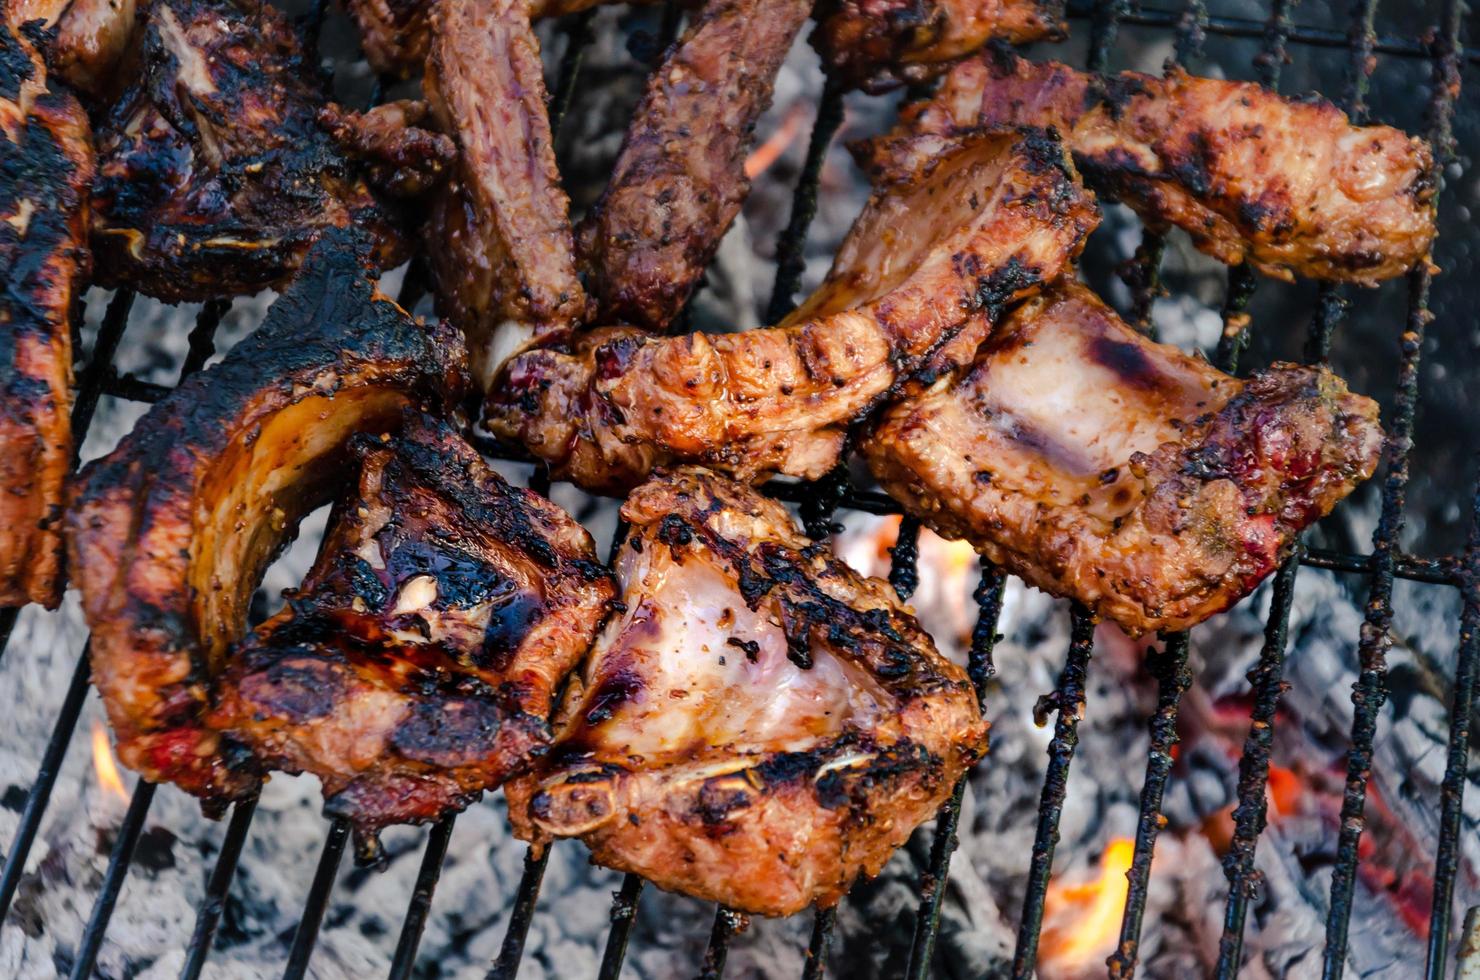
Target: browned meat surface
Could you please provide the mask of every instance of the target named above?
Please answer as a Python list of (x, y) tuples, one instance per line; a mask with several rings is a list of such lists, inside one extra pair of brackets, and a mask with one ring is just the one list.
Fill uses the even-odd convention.
[(1251, 591), (1287, 555), (1301, 529), (1323, 516), (1373, 472), (1383, 442), (1376, 403), (1348, 390), (1328, 369), (1279, 364), (1245, 382), (1132, 330), (1084, 286), (1067, 283), (1019, 308), (988, 340), (970, 371), (958, 380), (944, 379), (923, 396), (893, 405), (861, 448), (877, 478), (907, 510), (947, 537), (967, 539), (996, 563), (1052, 594), (1075, 598), (1131, 633), (1183, 629), (1227, 608)]
[[(1131, 72), (1097, 79), (1060, 64), (1034, 64), (999, 51), (954, 67), (935, 97), (905, 110), (897, 134), (945, 136), (979, 126), (1053, 125), (1064, 135), (1088, 184), (1128, 204), (1153, 228), (1181, 227), (1201, 250), (1229, 264), (1246, 261), (1268, 275), (1290, 281), (1295, 275), (1371, 285), (1427, 260), (1436, 229), (1432, 153), (1426, 142), (1386, 126), (1356, 126), (1328, 101), (1285, 99), (1252, 83), (1197, 78), (1173, 68), (1164, 79)], [(880, 172), (914, 166), (908, 155), (931, 152), (928, 140), (896, 142), (886, 137), (860, 148), (860, 162)]]
[(60, 528), (65, 478), (71, 464), (72, 311), (77, 294), (85, 285), (89, 261), (86, 248), (87, 191), (94, 166), (87, 119), (74, 97), (49, 85), (46, 70), (31, 43), (5, 20), (0, 20), (0, 229), (0, 386), (0, 599), (0, 607), (37, 602), (54, 609), (61, 599), (63, 547)]
[(459, 152), (453, 175), (436, 197), (427, 231), (427, 250), (435, 280), (440, 311), (467, 334), (475, 377), (486, 389), (502, 362), (528, 345), (557, 341), (585, 317), (586, 295), (576, 275), (567, 199), (556, 170), (539, 47), (522, 4), (513, 0), (440, 0), (433, 12), (433, 38), (424, 87), (443, 131), (453, 135)]
[(662, 331), (678, 316), (750, 190), (744, 167), (757, 120), (770, 104), (777, 71), (811, 10), (811, 0), (710, 0), (652, 75), (628, 130), (607, 189), (582, 224), (577, 237), (596, 305), (595, 323), (632, 325)]
[[(404, 78), (411, 77), (423, 69), (429, 47), (430, 31), (430, 13), (435, 0), (345, 0), (345, 6), (358, 26), (363, 49), (370, 64), (378, 73), (395, 75)], [(567, 15), (598, 6), (613, 0), (531, 0), (527, 7), (528, 16), (532, 19)], [(657, 0), (635, 0), (641, 3)]]
[(987, 730), (965, 672), (939, 655), (929, 637), (884, 581), (860, 577), (823, 546), (804, 538), (783, 506), (748, 488), (703, 470), (689, 469), (658, 477), (634, 492), (621, 511), (632, 527), (616, 567), (625, 609), (608, 624), (566, 698), (554, 749), (534, 773), (505, 787), (516, 834), (534, 842), (579, 835), (600, 864), (642, 875), (660, 886), (751, 912), (778, 916), (836, 903), (859, 876), (876, 874), (890, 855), (947, 798), (956, 779), (986, 751)]
[(1057, 278), (1078, 254), (1099, 216), (1091, 197), (1078, 184), (1057, 142), (1039, 132), (984, 135), (921, 163), (917, 173), (878, 189), (847, 236), (827, 281), (787, 325), (744, 333), (656, 338), (631, 329), (596, 331), (581, 338), (570, 352), (535, 350), (515, 359), (485, 406), (485, 422), (491, 432), (547, 461), (557, 474), (590, 489), (618, 492), (638, 484), (655, 466), (670, 461), (703, 462), (747, 480), (778, 472), (817, 479), (836, 463), (849, 427), (905, 381), (934, 366), (934, 355), (966, 326)]
[(965, 56), (994, 40), (1011, 44), (1022, 44), (1041, 39), (1062, 37), (1066, 30), (1063, 0), (822, 0), (818, 9), (818, 25), (811, 39), (830, 73), (848, 83), (876, 92), (904, 83), (920, 83), (946, 69), (950, 62)]
[(7, 0), (5, 19), (13, 26), (34, 22), (45, 29), (45, 60), (55, 74), (72, 88), (104, 102), (117, 93), (123, 79), (133, 67), (129, 55), (136, 35), (137, 19), (136, 0)]
[(331, 104), (319, 110), (318, 119), (348, 156), (365, 163), (370, 183), (389, 194), (400, 197), (412, 197), (426, 192), (438, 182), (455, 159), (457, 150), (450, 137), (421, 128), (429, 112), (427, 103), (416, 100), (399, 100), (379, 105), (362, 113)]
[(407, 406), (447, 407), (466, 385), (465, 356), (455, 330), (422, 325), (376, 291), (363, 272), (368, 247), (347, 232), (328, 230), (310, 253), (299, 275), (271, 308), (263, 324), (218, 364), (184, 382), (146, 415), (112, 453), (87, 465), (73, 487), (67, 522), (69, 556), (91, 634), (92, 676), (108, 711), (122, 761), (152, 781), (169, 781), (217, 806), (254, 788), (259, 775), (250, 755), (205, 723), (211, 695), (230, 646), (244, 632), (248, 603), (265, 567), (305, 513), (331, 498), (342, 487), (352, 435), (393, 431)]
[(384, 824), (432, 821), (467, 804), (525, 766), (549, 743), (553, 692), (589, 648), (615, 590), (610, 575), (596, 560), (590, 536), (558, 507), (528, 490), (508, 486), (447, 424), (412, 413), (390, 441), (365, 433), (350, 441), (360, 465), (359, 482), (338, 499), (318, 561), (284, 608), (232, 651), (218, 685), (210, 725), (251, 749), (260, 768), (314, 773), (323, 781), (327, 813), (348, 818), (366, 846)]
[(274, 6), (245, 0), (172, 0), (152, 5), (142, 35), (142, 70), (98, 128), (98, 175), (93, 194), (93, 243), (100, 277), (106, 284), (128, 284), (171, 302), (251, 292), (286, 281), (323, 228), (355, 226), (373, 235), (379, 264), (398, 262), (404, 247), (387, 212), (345, 160), (316, 119), (325, 97), (315, 67), (306, 60), (295, 28)]

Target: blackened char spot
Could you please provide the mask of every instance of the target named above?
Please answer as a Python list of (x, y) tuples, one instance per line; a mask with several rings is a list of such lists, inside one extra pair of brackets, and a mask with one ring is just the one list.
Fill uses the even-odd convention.
[(1112, 339), (1100, 334), (1089, 341), (1089, 354), (1094, 361), (1114, 373), (1125, 385), (1142, 390), (1155, 391), (1163, 387), (1164, 381), (1162, 374), (1139, 345)]
[(329, 715), (342, 695), (342, 681), (338, 673), (331, 665), (313, 660), (283, 658), (274, 663), (263, 672), (245, 677), (240, 688), (243, 698), (257, 710), (267, 712), (290, 723), (303, 723)]
[(546, 607), (541, 596), (531, 590), (520, 590), (511, 593), (491, 607), (477, 666), (497, 670), (504, 670), (532, 628), (540, 619)]
[(411, 712), (394, 730), (390, 739), (391, 745), (405, 758), (435, 766), (450, 767), (475, 763), (487, 755), (500, 728), (500, 715), (497, 706), (481, 699), (443, 701), (423, 700), (417, 701)]
[(699, 790), (697, 808), (698, 814), (705, 825), (712, 826), (723, 823), (732, 812), (748, 807), (752, 802), (749, 793), (737, 783), (734, 777), (720, 777), (706, 780)]
[(606, 721), (624, 704), (633, 698), (644, 687), (642, 677), (634, 671), (624, 668), (613, 673), (602, 680), (593, 694), (585, 719), (586, 725), (595, 726)]

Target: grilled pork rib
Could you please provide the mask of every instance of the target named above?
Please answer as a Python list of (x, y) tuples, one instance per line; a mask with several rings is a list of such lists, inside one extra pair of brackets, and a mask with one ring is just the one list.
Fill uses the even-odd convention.
[(391, 217), (318, 123), (324, 96), (317, 74), (288, 18), (271, 5), (241, 0), (170, 0), (151, 5), (141, 39), (142, 71), (98, 127), (98, 177), (93, 194), (93, 241), (100, 279), (108, 285), (130, 285), (165, 300), (201, 300), (233, 293), (251, 293), (287, 280), (324, 228), (354, 226), (372, 235), (381, 267), (398, 262), (405, 248)]
[(530, 491), (508, 486), (447, 424), (413, 413), (389, 441), (365, 433), (351, 441), (361, 467), (358, 485), (339, 499), (317, 562), (283, 609), (234, 649), (219, 681), (210, 723), (228, 738), (250, 747), (260, 768), (314, 773), (323, 781), (327, 813), (349, 819), (365, 843), (384, 824), (432, 821), (498, 786), (548, 745), (553, 692), (589, 647), (614, 592), (610, 574), (596, 561), (590, 536), (558, 507)]
[(929, 637), (881, 579), (864, 579), (800, 533), (784, 507), (751, 489), (703, 470), (687, 469), (657, 478), (633, 492), (621, 511), (632, 527), (616, 568), (626, 610), (608, 624), (566, 699), (554, 749), (536, 771), (505, 786), (516, 834), (534, 842), (579, 835), (601, 864), (638, 874), (667, 888), (760, 914), (787, 915), (812, 904), (834, 905), (858, 876), (876, 874), (897, 846), (944, 801), (956, 779), (985, 752), (987, 728), (963, 671), (939, 655)]
[(758, 117), (769, 107), (777, 71), (811, 10), (810, 0), (710, 0), (653, 73), (627, 132), (609, 185), (581, 225), (577, 238), (597, 309), (593, 322), (663, 330), (678, 316), (739, 210), (751, 186), (743, 170)]
[(970, 54), (992, 40), (1015, 45), (1064, 36), (1064, 0), (823, 0), (818, 7), (818, 25), (811, 40), (831, 75), (870, 91), (880, 91), (902, 84), (923, 82), (945, 70), (951, 62)]
[(748, 480), (777, 472), (817, 479), (837, 462), (848, 427), (908, 379), (931, 368), (935, 355), (969, 325), (976, 329), (1005, 303), (1035, 291), (1069, 266), (1099, 218), (1092, 198), (1079, 186), (1056, 141), (1039, 132), (979, 135), (920, 165), (917, 172), (877, 190), (854, 225), (824, 285), (785, 326), (739, 333), (658, 338), (630, 329), (597, 330), (580, 338), (570, 352), (534, 350), (510, 362), (505, 377), (485, 404), (485, 423), (496, 436), (526, 447), (561, 476), (596, 491), (620, 492), (641, 482), (654, 467), (672, 461), (702, 462)]
[(905, 109), (894, 135), (860, 145), (860, 163), (877, 174), (914, 167), (913, 156), (933, 152), (927, 136), (948, 137), (963, 127), (1032, 125), (1054, 127), (1063, 134), (1087, 183), (1133, 208), (1152, 228), (1182, 227), (1201, 250), (1229, 264), (1246, 261), (1269, 276), (1292, 281), (1295, 275), (1369, 285), (1399, 275), (1427, 258), (1436, 231), (1432, 153), (1426, 142), (1386, 126), (1357, 126), (1328, 101), (1285, 99), (1255, 84), (1194, 77), (1173, 67), (1163, 79), (1135, 73), (1096, 78), (1057, 63), (1035, 64), (998, 50), (955, 66), (933, 98)]
[(258, 768), (235, 740), (224, 738), (205, 722), (215, 680), (225, 668), (228, 649), (244, 631), (248, 603), (263, 571), (301, 516), (337, 492), (351, 435), (393, 431), (407, 406), (445, 407), (459, 398), (466, 383), (465, 356), (455, 330), (423, 326), (375, 290), (363, 269), (369, 247), (350, 233), (330, 229), (321, 236), (296, 279), (270, 309), (263, 324), (218, 364), (187, 380), (148, 413), (110, 455), (88, 464), (74, 484), (67, 522), (70, 560), (92, 636), (92, 676), (108, 711), (123, 762), (152, 781), (171, 781), (216, 807), (256, 787)]
[(1133, 634), (1190, 627), (1243, 598), (1287, 556), (1300, 530), (1326, 514), (1374, 470), (1383, 440), (1374, 401), (1350, 392), (1328, 369), (1280, 364), (1244, 382), (1129, 328), (1086, 287), (1069, 282), (1020, 306), (987, 341), (970, 371), (889, 408), (861, 450), (886, 490), (929, 526), (947, 537), (968, 540), (992, 560), (1051, 594), (1073, 597)]
[(467, 334), (475, 377), (486, 390), (501, 363), (525, 346), (559, 340), (585, 318), (586, 296), (576, 273), (567, 199), (556, 167), (538, 44), (523, 5), (515, 0), (440, 0), (433, 12), (432, 45), (425, 82), (428, 98), (443, 130), (453, 135), (459, 151), (453, 178), (438, 192), (425, 236), (441, 312)]
[(87, 194), (94, 166), (87, 117), (73, 96), (51, 86), (41, 56), (8, 17), (0, 19), (0, 187), (0, 274), (6, 287), (0, 294), (0, 521), (0, 607), (37, 602), (54, 609), (61, 599), (63, 487), (73, 454), (70, 419), (72, 371), (72, 314), (75, 300), (87, 277)]

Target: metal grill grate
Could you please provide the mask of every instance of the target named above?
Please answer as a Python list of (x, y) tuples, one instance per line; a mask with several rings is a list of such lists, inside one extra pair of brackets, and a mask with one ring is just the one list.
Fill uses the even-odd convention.
[[(1290, 610), (1301, 564), (1367, 577), (1371, 593), (1359, 641), (1360, 672), (1323, 960), (1325, 978), (1343, 974), (1367, 780), (1378, 713), (1385, 699), (1384, 675), (1395, 578), (1461, 589), (1463, 612), (1440, 813), (1426, 978), (1445, 976), (1473, 701), (1480, 676), (1480, 488), (1475, 492), (1469, 545), (1459, 557), (1423, 560), (1399, 551), (1430, 275), (1421, 269), (1408, 276), (1408, 312), (1401, 327), (1396, 409), (1390, 416), (1380, 520), (1369, 555), (1300, 547), (1275, 575), (1263, 649), (1249, 676), (1254, 709), (1240, 764), (1234, 838), (1224, 864), (1230, 887), (1216, 976), (1232, 977), (1237, 971), (1249, 901), (1257, 882), (1253, 855), (1265, 823), (1265, 791), (1276, 710), (1280, 697)], [(1121, 25), (1176, 31), (1175, 61), (1196, 63), (1207, 35), (1261, 40), (1256, 69), (1263, 84), (1277, 88), (1288, 44), (1348, 50), (1343, 108), (1362, 120), (1374, 54), (1428, 60), (1432, 76), (1427, 134), (1442, 161), (1452, 154), (1451, 125), (1461, 69), (1480, 55), (1460, 48), (1463, 0), (1445, 0), (1440, 22), (1423, 38), (1375, 34), (1376, 0), (1356, 0), (1346, 33), (1292, 23), (1293, 0), (1273, 0), (1266, 21), (1209, 15), (1203, 0), (1191, 0), (1183, 11), (1131, 6), (1128, 0), (1075, 1), (1069, 16), (1089, 23), (1088, 68), (1105, 68)], [(1064, 669), (1049, 702), (1056, 714), (1012, 972), (1018, 979), (1032, 976), (1060, 816), (1085, 700), (1085, 676), (1095, 643), (1091, 616), (1076, 607)], [(1178, 634), (1149, 663), (1159, 687), (1119, 945), (1109, 962), (1111, 977), (1133, 976), (1180, 701), (1190, 684), (1187, 635)], [(0, 873), (0, 920), (8, 913), (87, 694), (89, 654), (83, 647)], [(773, 321), (789, 311), (800, 285), (803, 245), (816, 209), (823, 159), (843, 116), (841, 90), (825, 87), (787, 225), (776, 247), (778, 273), (767, 316)], [(135, 294), (126, 288), (113, 294), (79, 385), (72, 422), (80, 446), (102, 393), (143, 403), (159, 401), (170, 389), (119, 373), (112, 364), (127, 327)], [(123, 820), (73, 965), (72, 977), (90, 977), (156, 789), (140, 780)], [(928, 976), (965, 784), (963, 779), (941, 811), (923, 878), (907, 976)], [(207, 958), (257, 804), (255, 798), (235, 804), (199, 910), (181, 976), (198, 978)], [(389, 971), (394, 979), (410, 977), (455, 820), (450, 816), (432, 827)], [(774, 496), (799, 503), (810, 535), (826, 536), (838, 509), (897, 514), (887, 496), (852, 488), (841, 470), (809, 488), (773, 483)], [(348, 824), (331, 821), (283, 976), (304, 976), (348, 840)], [(969, 673), (980, 695), (993, 672), (992, 654), (1005, 586), (1005, 574), (984, 560), (975, 598), (980, 610), (970, 645)], [(504, 944), (488, 976), (501, 979), (516, 975), (549, 852), (527, 857)], [(1238, 266), (1228, 271), (1219, 366), (1233, 372), (1248, 336), (1240, 327), (1256, 285), (1252, 272)], [(645, 882), (628, 874), (615, 897), (600, 978), (618, 977)], [(550, 114), (557, 129), (576, 89), (583, 49), (593, 40), (589, 11), (566, 21), (567, 51), (557, 73)], [(1341, 286), (1322, 286), (1305, 348), (1308, 360), (1324, 362), (1349, 306)], [(1166, 243), (1149, 232), (1136, 252), (1134, 316), (1146, 324)], [(181, 377), (200, 369), (214, 350), (214, 336), (228, 303), (205, 305), (191, 334)], [(730, 942), (745, 917), (720, 907), (700, 969), (705, 978), (722, 975)], [(903, 597), (915, 588), (918, 524), (903, 520), (889, 579)], [(824, 975), (835, 915), (819, 910), (801, 969), (808, 979)], [(425, 270), (413, 261), (400, 298), (411, 307), (426, 290)], [(0, 653), (15, 626), (16, 610), (0, 611)], [(680, 18), (674, 6), (664, 20), (665, 41), (673, 38)], [(310, 37), (316, 39), (325, 8), (319, 0), (311, 16)], [(548, 477), (538, 471), (531, 485), (548, 491)]]

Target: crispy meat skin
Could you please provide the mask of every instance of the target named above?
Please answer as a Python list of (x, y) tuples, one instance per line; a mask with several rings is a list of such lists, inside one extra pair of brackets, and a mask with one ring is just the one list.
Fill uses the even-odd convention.
[(172, 0), (152, 5), (142, 37), (142, 71), (98, 127), (98, 176), (93, 195), (93, 242), (100, 279), (107, 284), (128, 284), (165, 300), (202, 300), (226, 294), (252, 292), (286, 281), (323, 228), (355, 226), (372, 235), (381, 267), (400, 261), (404, 247), (390, 216), (352, 169), (316, 119), (325, 94), (289, 20), (271, 5), (242, 0)]
[(122, 762), (154, 781), (170, 781), (216, 805), (251, 789), (258, 780), (251, 759), (203, 723), (213, 681), (221, 673), (228, 648), (243, 633), (248, 603), (266, 565), (303, 515), (337, 491), (349, 438), (358, 431), (383, 432), (395, 428), (406, 405), (445, 406), (459, 397), (466, 382), (464, 351), (454, 330), (420, 325), (373, 288), (362, 267), (367, 249), (348, 232), (326, 230), (288, 290), (272, 305), (261, 328), (231, 350), (222, 362), (187, 380), (149, 412), (111, 454), (86, 466), (74, 485), (67, 520), (69, 556), (92, 637), (92, 672), (114, 729)]
[(811, 39), (831, 74), (874, 93), (902, 84), (923, 82), (946, 69), (951, 62), (969, 54), (993, 40), (1016, 45), (1065, 35), (1063, 0), (826, 0), (818, 6), (818, 25)]
[(430, 111), (426, 103), (418, 100), (398, 100), (378, 105), (362, 113), (331, 104), (319, 109), (318, 120), (348, 155), (367, 164), (369, 178), (376, 187), (396, 196), (411, 197), (425, 192), (437, 183), (456, 158), (456, 147), (449, 137), (419, 127)]
[(475, 377), (486, 388), (503, 360), (529, 344), (557, 341), (585, 317), (586, 295), (576, 275), (567, 199), (559, 181), (547, 111), (539, 47), (522, 5), (514, 0), (440, 0), (433, 12), (433, 37), (424, 87), (443, 131), (454, 135), (459, 154), (453, 177), (436, 196), (427, 230), (427, 247), (441, 311), (468, 335)]
[[(1291, 281), (1297, 275), (1369, 285), (1401, 274), (1427, 257), (1436, 231), (1432, 153), (1426, 142), (1386, 126), (1356, 126), (1330, 102), (1287, 100), (1252, 83), (1197, 78), (1175, 68), (1163, 79), (1132, 72), (1097, 79), (1057, 63), (1035, 64), (998, 50), (956, 66), (932, 99), (904, 110), (897, 133), (948, 135), (960, 127), (1032, 124), (1056, 127), (1064, 135), (1088, 184), (1134, 208), (1153, 228), (1184, 228), (1201, 250), (1231, 265), (1244, 260), (1269, 276)], [(929, 142), (895, 143), (889, 137), (861, 146), (859, 162), (880, 172), (910, 163), (899, 154), (929, 152)]]
[(640, 483), (655, 466), (671, 461), (702, 462), (748, 480), (777, 472), (817, 479), (837, 462), (848, 427), (912, 377), (935, 369), (935, 357), (961, 330), (1058, 277), (1077, 255), (1099, 216), (1092, 199), (1078, 184), (1057, 142), (1039, 132), (974, 136), (950, 152), (922, 162), (917, 173), (877, 189), (845, 241), (826, 282), (785, 325), (733, 334), (657, 338), (632, 330), (601, 330), (582, 337), (570, 352), (532, 351), (514, 360), (484, 409), (489, 431), (547, 461), (558, 475), (597, 491), (619, 492)]
[(802, 537), (785, 508), (751, 489), (704, 470), (688, 469), (658, 477), (634, 492), (621, 511), (632, 527), (617, 566), (626, 610), (608, 624), (566, 699), (554, 750), (534, 773), (505, 786), (516, 835), (541, 844), (554, 837), (582, 836), (600, 864), (640, 874), (661, 886), (747, 911), (779, 916), (838, 901), (859, 875), (875, 875), (897, 846), (944, 801), (956, 779), (986, 750), (987, 728), (963, 671), (939, 655), (930, 639), (885, 581), (861, 578), (822, 546)]
[(627, 132), (607, 189), (582, 223), (577, 238), (597, 309), (594, 322), (664, 329), (678, 316), (750, 190), (744, 167), (757, 120), (770, 104), (777, 71), (811, 10), (810, 0), (710, 0), (652, 75)]
[(71, 317), (76, 295), (86, 281), (90, 256), (86, 249), (87, 193), (94, 165), (87, 118), (72, 95), (48, 87), (47, 72), (30, 40), (0, 20), (0, 274), (5, 285), (0, 297), (0, 524), (0, 607), (36, 602), (54, 609), (61, 599), (63, 545), (60, 528), (64, 485), (73, 452), (70, 422), (72, 370)]
[(1238, 602), (1287, 555), (1300, 530), (1324, 515), (1374, 471), (1382, 441), (1375, 402), (1350, 392), (1328, 369), (1281, 364), (1244, 382), (1131, 329), (1084, 286), (1067, 283), (1019, 308), (987, 342), (968, 374), (889, 408), (861, 449), (880, 482), (907, 510), (947, 537), (969, 539), (984, 555), (1051, 594), (1074, 597), (1131, 633), (1184, 629)]
[(136, 0), (7, 0), (7, 21), (13, 26), (38, 21), (47, 33), (44, 44), (45, 59), (51, 70), (71, 88), (103, 103), (115, 93), (130, 67), (127, 63), (137, 24)]
[(311, 771), (323, 780), (328, 814), (349, 818), (363, 837), (388, 824), (430, 821), (464, 806), (520, 769), (547, 746), (554, 690), (588, 649), (615, 590), (610, 575), (595, 557), (591, 537), (562, 510), (533, 492), (507, 485), (447, 423), (412, 413), (389, 443), (367, 433), (351, 440), (361, 468), (358, 485), (338, 500), (318, 561), (283, 609), (234, 650), (218, 685), (211, 725), (252, 750), (263, 770)]

